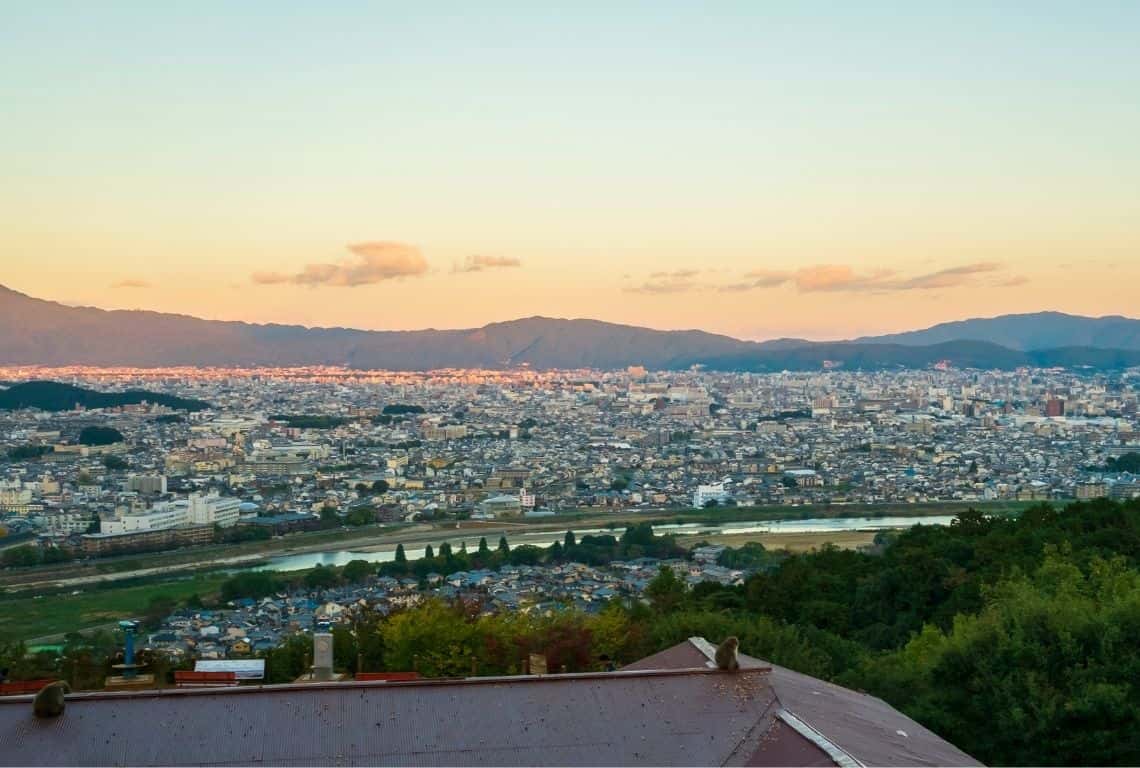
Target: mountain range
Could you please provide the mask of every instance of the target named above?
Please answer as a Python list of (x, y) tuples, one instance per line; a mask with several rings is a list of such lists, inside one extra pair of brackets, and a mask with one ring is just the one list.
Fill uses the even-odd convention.
[(652, 369), (683, 369), (698, 364), (714, 370), (769, 371), (818, 369), (826, 363), (861, 370), (923, 367), (945, 360), (958, 367), (1007, 369), (1022, 366), (1058, 366), (1112, 369), (1140, 365), (1140, 320), (1118, 317), (1091, 318), (1051, 312), (967, 320), (899, 334), (846, 341), (816, 342), (794, 339), (753, 342), (698, 330), (664, 331), (584, 319), (528, 318), (461, 330), (375, 331), (206, 320), (184, 315), (137, 310), (105, 310), (89, 307), (74, 307), (31, 297), (0, 285), (0, 364), (42, 365), (219, 366), (282, 366), (327, 365), (363, 369), (426, 370), (444, 368), (507, 368), (525, 365), (540, 369), (567, 368), (617, 369), (637, 364)]

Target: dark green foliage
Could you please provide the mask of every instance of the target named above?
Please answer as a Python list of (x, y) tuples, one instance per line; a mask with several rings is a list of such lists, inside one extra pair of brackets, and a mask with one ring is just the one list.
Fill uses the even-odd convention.
[(108, 455), (103, 458), (102, 463), (106, 469), (116, 471), (129, 469), (130, 465), (126, 460), (118, 456), (112, 455)]
[(376, 517), (377, 511), (374, 507), (367, 505), (363, 505), (350, 508), (344, 519), (344, 524), (356, 527), (370, 524), (376, 522)]
[(1129, 452), (1117, 457), (1109, 457), (1106, 462), (1106, 467), (1109, 471), (1118, 472), (1140, 473), (1140, 452)]
[(266, 682), (270, 684), (291, 683), (307, 671), (312, 662), (312, 640), (308, 635), (298, 634), (289, 637), (277, 647), (263, 654), (266, 661), (265, 670)]
[(536, 565), (542, 562), (545, 553), (543, 549), (532, 545), (522, 545), (511, 549), (509, 556), (509, 562), (513, 565)]
[(335, 569), (318, 564), (316, 567), (306, 573), (304, 579), (304, 585), (310, 589), (326, 589), (339, 583), (340, 577)]
[(351, 584), (361, 583), (375, 573), (375, 566), (367, 561), (360, 559), (350, 561), (342, 569), (341, 575), (344, 581)]
[(401, 565), (405, 565), (407, 562), (407, 558), (404, 546), (401, 542), (396, 546), (394, 563)]
[(420, 414), (425, 413), (425, 409), (421, 406), (417, 405), (397, 404), (391, 404), (385, 406), (382, 411), (382, 415), (387, 415)]
[(46, 454), (54, 452), (53, 446), (28, 444), (9, 449), (8, 454), (8, 458), (13, 461), (23, 461), (36, 459)]
[(79, 434), (78, 441), (81, 445), (98, 446), (108, 445), (123, 441), (123, 436), (116, 428), (97, 426), (90, 426), (82, 429)]
[(726, 548), (717, 558), (717, 564), (728, 568), (753, 571), (763, 569), (774, 561), (773, 556), (767, 552), (762, 544), (758, 542), (748, 542), (737, 548)]
[(380, 494), (386, 493), (390, 488), (390, 484), (386, 480), (377, 480), (372, 483), (371, 488), (372, 492)]
[(144, 402), (167, 407), (177, 410), (196, 411), (208, 408), (209, 404), (203, 401), (138, 390), (134, 390), (117, 393), (103, 393), (57, 382), (45, 381), (32, 381), (14, 385), (0, 392), (0, 410), (11, 410), (23, 408), (36, 408), (49, 411), (73, 410), (77, 405), (86, 408), (107, 408), (139, 404)]
[(240, 598), (252, 598), (256, 599), (268, 596), (280, 591), (283, 585), (275, 573), (263, 571), (247, 571), (235, 575), (222, 584), (221, 595), (223, 601), (228, 601)]
[(645, 589), (645, 596), (656, 611), (667, 612), (677, 609), (683, 602), (688, 591), (686, 585), (675, 573), (670, 567), (661, 566), (658, 573)]
[(216, 527), (215, 531), (214, 540), (218, 542), (231, 543), (239, 543), (251, 541), (264, 541), (272, 538), (272, 531), (267, 527), (255, 525), (238, 525), (227, 528)]
[(7, 549), (0, 553), (0, 565), (7, 567), (28, 567), (40, 564), (40, 555), (37, 547), (30, 545), (22, 545)]

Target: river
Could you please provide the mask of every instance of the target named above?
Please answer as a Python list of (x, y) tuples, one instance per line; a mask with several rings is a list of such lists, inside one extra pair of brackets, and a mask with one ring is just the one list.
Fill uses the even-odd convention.
[[(947, 525), (954, 519), (953, 515), (843, 518), (816, 518), (799, 520), (740, 522), (711, 524), (701, 523), (665, 524), (654, 526), (654, 533), (712, 537), (727, 535), (759, 533), (819, 533), (861, 530), (868, 531), (908, 528), (915, 525)], [(318, 565), (343, 566), (354, 559), (377, 563), (394, 561), (395, 550), (376, 551), (329, 550), (325, 551), (273, 557), (247, 570), (293, 571), (310, 569)], [(510, 546), (529, 545), (546, 548), (565, 537), (565, 531), (547, 531), (511, 533), (506, 537)], [(460, 529), (454, 537), (439, 539), (448, 541), (455, 552), (465, 543), (469, 552), (476, 552), (481, 536), (478, 531), (464, 532)], [(602, 528), (571, 529), (578, 539), (585, 535), (609, 534), (620, 535), (622, 527), (613, 530)], [(409, 561), (424, 557), (424, 548), (406, 548), (405, 553)], [(489, 547), (496, 548), (498, 538), (488, 538)]]

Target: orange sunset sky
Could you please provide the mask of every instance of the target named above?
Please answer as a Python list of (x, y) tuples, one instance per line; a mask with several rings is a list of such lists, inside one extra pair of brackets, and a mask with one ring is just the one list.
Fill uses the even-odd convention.
[(145, 308), (222, 319), (384, 329), (466, 327), (532, 315), (586, 317), (664, 328), (701, 328), (749, 338), (839, 338), (920, 327), (947, 320), (1038, 310), (1135, 315), (1140, 269), (1140, 55), (1137, 4), (921, 7), (915, 4), (777, 8), (758, 3), (718, 4), (715, 13), (696, 4), (577, 4), (558, 13), (519, 3), (470, 7), (376, 3), (328, 8), (283, 4), (34, 4), (14, 10), (0, 35), (0, 268), (0, 283), (36, 297), (108, 308)]

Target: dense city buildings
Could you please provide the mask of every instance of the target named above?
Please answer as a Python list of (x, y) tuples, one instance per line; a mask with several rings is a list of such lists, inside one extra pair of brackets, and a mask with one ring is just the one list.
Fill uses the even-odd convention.
[[(0, 473), (0, 519), (8, 534), (89, 553), (198, 541), (243, 526), (293, 531), (321, 518), (392, 521), (447, 517), (486, 519), (579, 510), (667, 509), (714, 505), (898, 504), (957, 501), (1129, 498), (1140, 493), (1138, 478), (1113, 460), (1140, 448), (1137, 410), (1140, 376), (1033, 369), (1005, 372), (951, 369), (864, 373), (837, 370), (766, 375), (687, 372), (509, 371), (362, 372), (339, 369), (12, 369), (0, 372), (7, 381), (50, 378), (101, 391), (144, 389), (205, 401), (210, 407), (189, 413), (147, 403), (53, 412), (28, 409), (0, 413), (0, 437), (7, 458)], [(103, 445), (82, 444), (78, 436), (91, 427), (112, 429), (123, 439)]]

